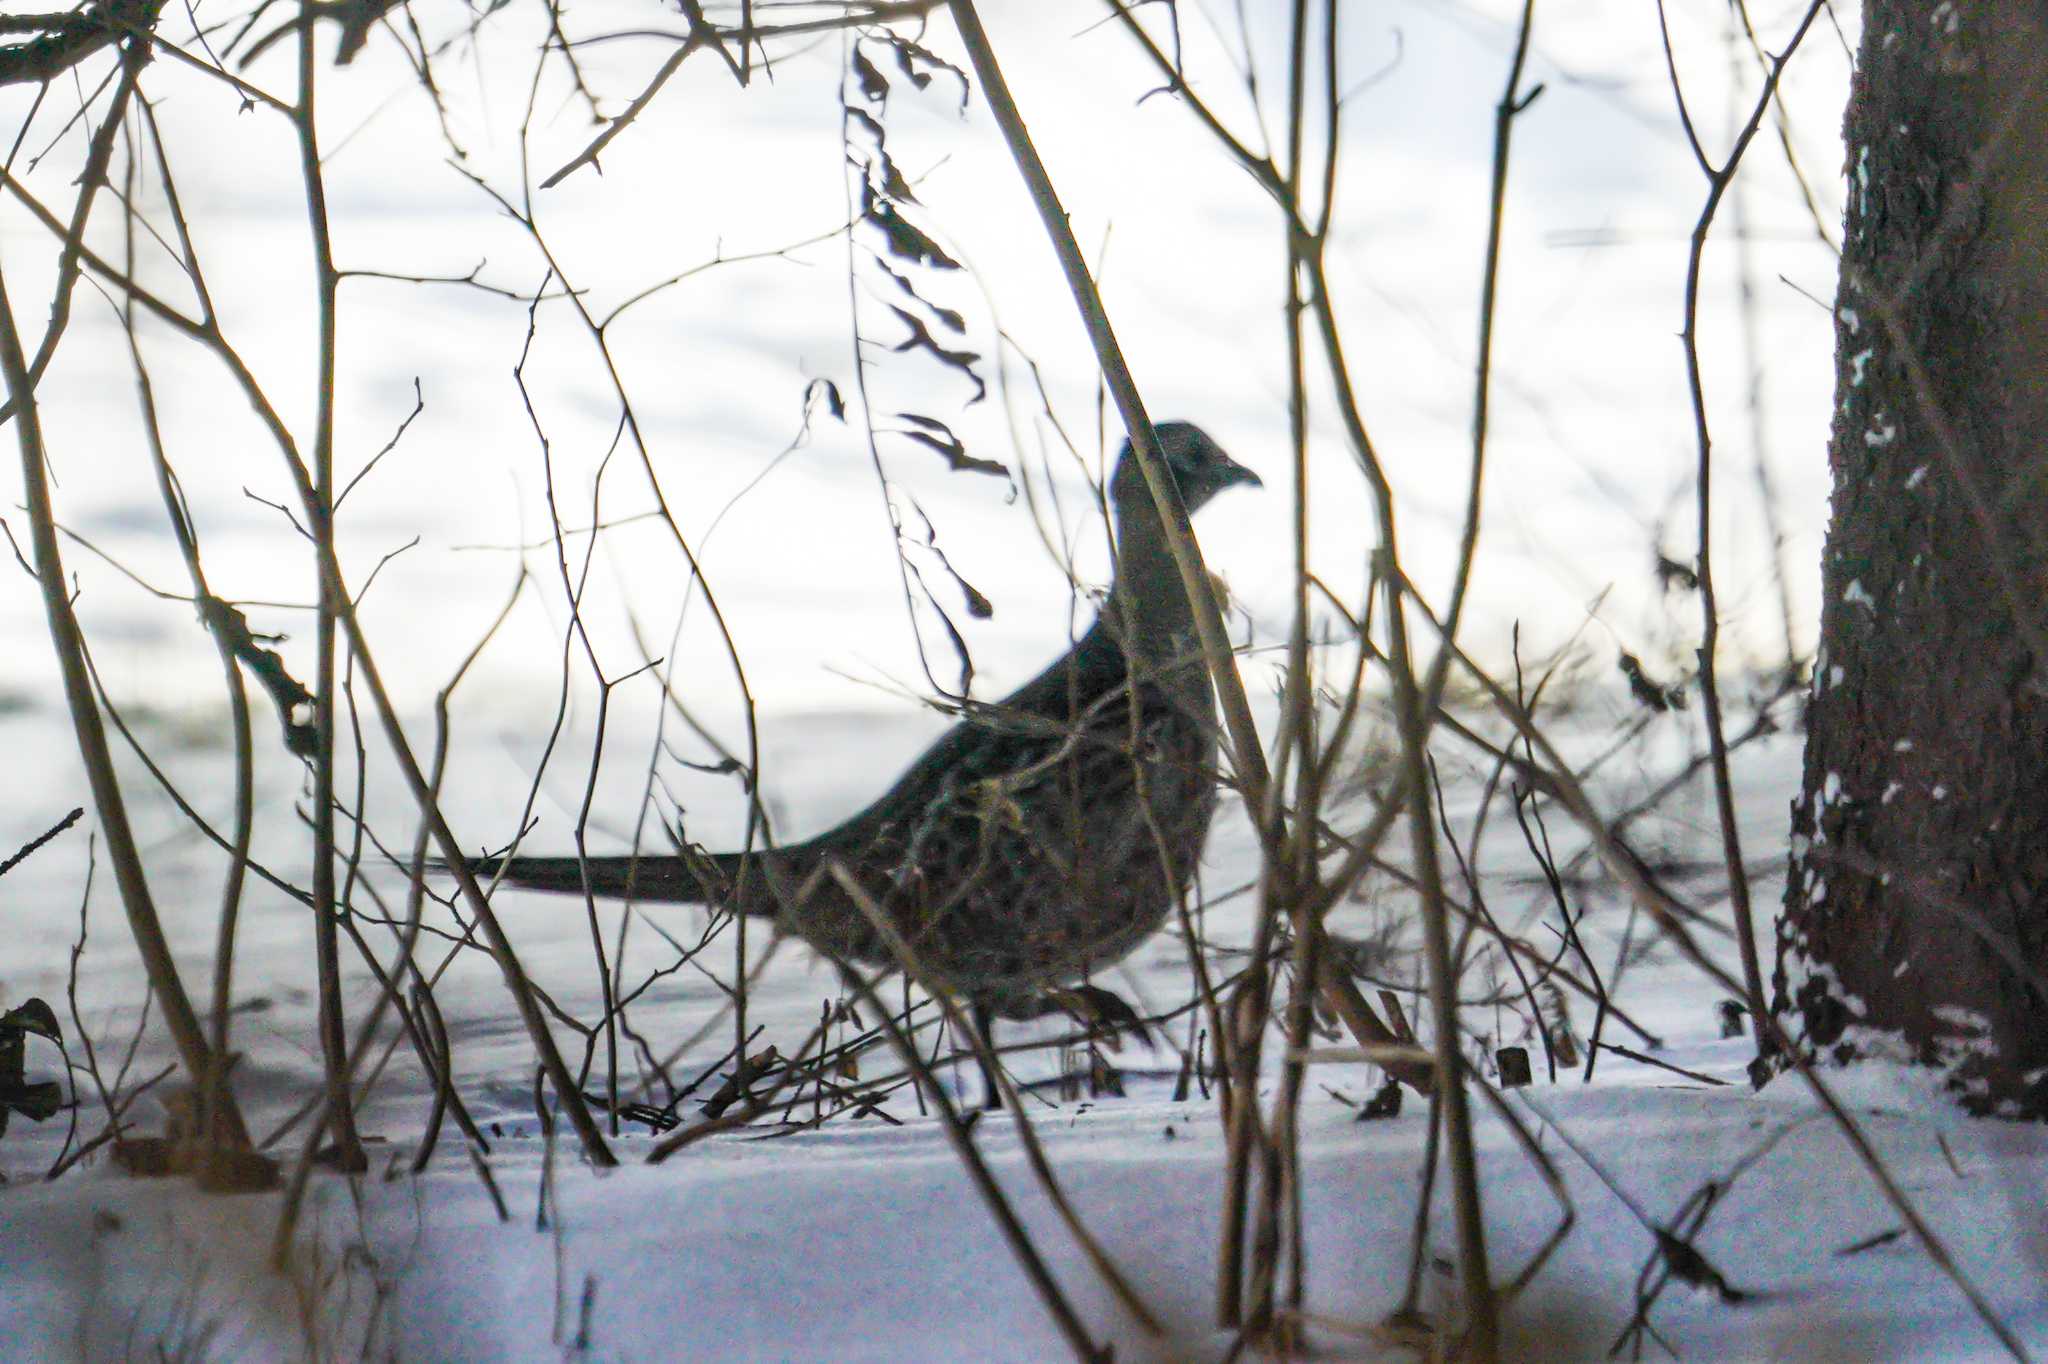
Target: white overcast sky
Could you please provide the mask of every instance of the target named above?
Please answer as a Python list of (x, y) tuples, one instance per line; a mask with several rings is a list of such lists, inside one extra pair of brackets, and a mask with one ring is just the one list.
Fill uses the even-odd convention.
[[(1653, 545), (1691, 558), (1693, 438), (1678, 340), (1687, 237), (1707, 188), (1678, 127), (1652, 8), (1582, 1), (1538, 8), (1527, 81), (1545, 92), (1516, 124), (1503, 265), (1486, 533), (1467, 637), (1497, 659), (1514, 621), (1536, 652), (1576, 632), (1605, 591), (1588, 643), (1676, 660), (1697, 624), (1688, 600), (1661, 600), (1649, 568)], [(795, 433), (805, 383), (823, 376), (854, 398), (846, 244), (834, 236), (781, 258), (711, 270), (638, 306), (611, 336), (667, 494), (739, 639), (754, 694), (768, 713), (896, 705), (874, 686), (923, 688), (879, 493), (858, 424), (830, 423), (727, 512)], [(1081, 239), (1100, 261), (1106, 299), (1154, 416), (1194, 418), (1270, 481), (1267, 493), (1229, 496), (1201, 519), (1204, 548), (1269, 639), (1284, 627), (1289, 569), (1280, 239), (1275, 214), (1174, 98), (1138, 99), (1157, 82), (1098, 4), (988, 3), (986, 22)], [(1332, 275), (1366, 419), (1399, 488), (1411, 573), (1441, 599), (1463, 502), (1492, 115), (1513, 45), (1513, 5), (1387, 2), (1345, 7), (1345, 147)], [(426, 411), (342, 511), (352, 578), (419, 536), (381, 575), (365, 610), (407, 702), (422, 705), (499, 608), (518, 560), (498, 547), (539, 538), (546, 514), (542, 451), (511, 377), (526, 340), (526, 307), (455, 286), (360, 281), (343, 292), (339, 466), (346, 479), (385, 444), (422, 388)], [(591, 170), (535, 197), (551, 248), (597, 310), (715, 256), (779, 248), (834, 229), (846, 215), (838, 100), (844, 48), (836, 35), (784, 55), (746, 91), (699, 53)], [(952, 422), (976, 454), (1020, 465), (1019, 433), (1037, 458), (1034, 393), (1013, 351), (1007, 412), (993, 359), (998, 325), (1037, 360), (1068, 430), (1093, 441), (1092, 361), (1030, 204), (983, 108), (944, 76), (922, 93), (899, 81), (887, 111), (890, 148), (924, 201), (916, 219), (976, 274), (921, 282), (965, 316), (991, 398), (925, 358), (871, 352), (875, 412), (918, 411)], [(311, 419), (313, 324), (296, 154), (283, 120), (162, 61), (146, 78), (227, 327), (301, 433)], [(454, 165), (432, 107), (385, 37), (348, 68), (321, 71), (336, 254), (345, 267), (483, 279), (530, 293), (545, 275), (537, 251)], [(1823, 516), (1832, 332), (1833, 271), (1768, 134), (1746, 179), (1770, 447), (1802, 630), (1809, 630)], [(284, 517), (243, 495), (291, 501), (280, 462), (218, 370), (157, 328), (147, 334), (169, 441), (223, 595), (301, 603), (311, 596), (309, 561)], [(1025, 508), (1000, 480), (945, 472), (932, 454), (895, 439), (882, 449), (906, 520), (914, 497), (956, 568), (995, 602), (993, 619), (971, 622), (928, 556), (917, 560), (971, 643), (986, 696), (1030, 674), (1068, 638), (1067, 590)], [(158, 586), (183, 588), (139, 438), (125, 349), (104, 296), (82, 288), (71, 333), (41, 391), (65, 521)], [(519, 138), (537, 31), (516, 7), (448, 40), (435, 69), (467, 170), (512, 197), (580, 149), (594, 129), (556, 70), (542, 81), (528, 141)], [(1756, 497), (1731, 208), (1710, 251), (1702, 330), (1722, 489), (1717, 532), (1731, 655), (1772, 656), (1780, 631)], [(587, 613), (609, 672), (636, 666), (625, 613), (637, 614), (701, 712), (729, 725), (738, 700), (701, 600), (670, 650), (686, 574), (666, 533), (644, 523), (608, 534), (592, 571)], [(184, 607), (161, 604), (71, 545), (106, 682), (116, 693), (218, 705), (213, 653)], [(618, 414), (590, 343), (559, 301), (542, 306), (527, 372), (567, 522), (584, 524)], [(527, 557), (543, 580), (469, 686), (469, 700), (547, 722), (565, 610), (550, 554)], [(1312, 530), (1317, 567), (1355, 595), (1371, 530), (1368, 505), (1327, 401), (1315, 411)], [(1794, 140), (1833, 225), (1838, 219), (1845, 48), (1823, 22), (1787, 81)], [(1182, 4), (1190, 80), (1246, 138), (1261, 136), (1233, 67), (1241, 49), (1231, 6)], [(1698, 126), (1718, 156), (1732, 120), (1721, 6), (1705, 6), (1673, 33)], [(0, 258), (24, 326), (40, 327), (54, 247), (12, 204), (0, 213)], [(18, 575), (0, 593), (8, 687), (46, 694), (52, 678), (32, 584)], [(24, 146), (47, 153), (26, 180), (47, 202), (67, 206), (83, 135), (59, 129), (79, 95), (53, 89)], [(623, 37), (581, 49), (607, 113), (618, 111), (671, 45)], [(654, 6), (604, 2), (568, 12), (577, 36), (679, 26)], [(651, 505), (636, 455), (619, 447), (602, 485), (608, 519)], [(1271, 104), (1286, 5), (1246, 3), (1247, 25)], [(251, 617), (303, 665), (313, 633), (303, 613), (258, 608)], [(864, 269), (862, 329), (887, 343), (903, 333)], [(288, 96), (294, 67), (283, 43), (243, 74)], [(190, 298), (164, 253), (145, 242), (143, 275), (171, 297)], [(1754, 6), (1771, 42), (1783, 40), (1793, 7)], [(942, 15), (921, 36), (948, 59), (962, 56)], [(1100, 538), (1081, 535), (1083, 576), (1101, 574)], [(153, 172), (137, 199), (169, 231)], [(17, 127), (33, 92), (13, 87), (0, 104)], [(1056, 464), (1071, 520), (1081, 484)], [(111, 216), (94, 241), (121, 249)], [(623, 703), (651, 716), (652, 690)]]

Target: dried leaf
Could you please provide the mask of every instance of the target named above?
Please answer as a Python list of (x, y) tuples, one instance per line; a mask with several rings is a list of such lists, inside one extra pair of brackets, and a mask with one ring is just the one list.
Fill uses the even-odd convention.
[(1671, 559), (1660, 552), (1655, 555), (1655, 572), (1663, 590), (1668, 592), (1675, 589), (1697, 590), (1699, 586), (1698, 574), (1693, 568)]
[(907, 277), (893, 269), (883, 260), (878, 257), (873, 262), (906, 296), (914, 300), (930, 311), (936, 320), (953, 332), (965, 335), (965, 319), (959, 312), (939, 306), (918, 294), (913, 284)]
[(196, 1182), (202, 1190), (218, 1193), (257, 1193), (275, 1189), (282, 1183), (281, 1172), (276, 1159), (259, 1152), (219, 1147), (207, 1151), (196, 1162)]
[(1008, 478), (1008, 471), (1001, 463), (972, 456), (967, 453), (962, 442), (944, 423), (916, 414), (899, 412), (893, 415), (923, 429), (901, 430), (892, 433), (926, 446), (946, 458), (950, 471), (983, 473)]
[[(913, 349), (924, 351), (963, 374), (975, 385), (976, 393), (969, 403), (981, 402), (987, 395), (986, 385), (972, 367), (982, 358), (975, 352), (951, 349), (941, 345), (934, 339), (921, 319), (899, 307), (888, 305), (910, 330), (911, 335), (891, 348), (899, 354)], [(987, 461), (975, 461), (986, 472), (1002, 471), (1002, 465), (992, 465)], [(946, 448), (935, 441), (926, 441), (942, 451)], [(952, 449), (959, 450), (957, 439), (952, 444)]]
[(0, 1030), (13, 1030), (40, 1035), (53, 1042), (61, 1042), (61, 1030), (53, 1010), (43, 999), (36, 997), (0, 1016)]
[(890, 254), (938, 269), (956, 270), (962, 267), (927, 235), (901, 217), (891, 202), (863, 189), (866, 200), (865, 219), (883, 232)]
[(880, 103), (885, 101), (889, 92), (889, 84), (881, 73), (865, 56), (858, 45), (853, 48), (851, 60), (855, 75), (860, 85), (863, 97), (873, 103)]
[(177, 1144), (161, 1137), (130, 1137), (116, 1143), (113, 1155), (114, 1162), (132, 1175), (145, 1178), (163, 1177), (179, 1173), (182, 1167)]
[(54, 1080), (17, 1085), (0, 1084), (0, 1116), (9, 1111), (20, 1113), (32, 1121), (41, 1122), (63, 1109), (62, 1087)]
[(1511, 1046), (1497, 1049), (1495, 1057), (1501, 1088), (1508, 1089), (1527, 1087), (1532, 1079), (1529, 1053), (1525, 1047)]
[(1362, 1107), (1356, 1121), (1367, 1121), (1382, 1120), (1398, 1116), (1401, 1112), (1403, 1101), (1403, 1092), (1399, 1082), (1390, 1077), (1367, 1103)]
[(1723, 1303), (1732, 1305), (1744, 1301), (1749, 1295), (1731, 1285), (1694, 1245), (1662, 1229), (1653, 1229), (1661, 1257), (1671, 1275), (1689, 1286), (1714, 1292)]
[(113, 1155), (115, 1163), (132, 1175), (151, 1179), (191, 1173), (202, 1190), (223, 1193), (256, 1193), (278, 1188), (282, 1174), (275, 1159), (258, 1152), (207, 1144), (192, 1139), (163, 1136), (126, 1137), (116, 1144)]
[(846, 417), (846, 405), (834, 381), (822, 377), (811, 380), (804, 391), (804, 405), (807, 412), (814, 398), (822, 393), (830, 413), (835, 419), (844, 422)]
[(945, 630), (959, 664), (960, 672), (955, 698), (964, 698), (970, 693), (972, 679), (975, 671), (966, 641), (924, 581), (920, 569), (906, 559), (904, 563), (922, 593), (926, 602), (937, 616)]
[(43, 1000), (35, 997), (0, 1017), (0, 1136), (5, 1134), (9, 1115), (16, 1112), (39, 1123), (63, 1108), (62, 1089), (56, 1082), (27, 1082), (25, 1078), (26, 1038), (31, 1032), (57, 1042), (61, 1040), (54, 1014)]
[[(925, 527), (924, 545), (960, 589), (971, 616), (978, 619), (990, 619), (994, 613), (993, 603), (957, 570), (939, 544), (935, 525), (914, 497), (909, 503)], [(913, 414), (897, 414), (908, 418)], [(907, 432), (898, 434), (915, 435)]]
[(885, 150), (878, 149), (877, 158), (881, 173), (881, 186), (883, 194), (889, 199), (898, 202), (919, 202), (908, 181), (904, 179), (893, 160)]
[(964, 113), (968, 101), (969, 83), (965, 72), (912, 40), (894, 32), (882, 31), (875, 35), (890, 46), (899, 67), (916, 88), (922, 91), (929, 87), (936, 71), (944, 70), (960, 81), (960, 110)]
[(849, 120), (863, 127), (874, 139), (879, 148), (886, 140), (883, 125), (871, 115), (858, 107), (848, 106), (845, 111)]
[(741, 1063), (712, 1096), (700, 1105), (703, 1116), (715, 1119), (732, 1107), (751, 1096), (752, 1086), (767, 1077), (777, 1068), (788, 1063), (773, 1044), (751, 1056), (743, 1057)]
[(1674, 709), (1686, 709), (1688, 703), (1684, 685), (1680, 683), (1665, 686), (1657, 683), (1647, 677), (1639, 660), (1632, 653), (1621, 651), (1617, 666), (1628, 680), (1631, 692), (1637, 702), (1654, 711), (1661, 713)]

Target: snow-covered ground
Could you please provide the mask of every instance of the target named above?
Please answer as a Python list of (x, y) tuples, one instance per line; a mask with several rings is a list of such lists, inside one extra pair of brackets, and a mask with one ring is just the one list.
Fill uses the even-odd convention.
[[(466, 1097), (491, 1142), (486, 1164), (507, 1218), (451, 1129), (423, 1175), (408, 1172), (431, 1092), (403, 1051), (373, 1093), (363, 1125), (373, 1139), (371, 1176), (314, 1177), (290, 1281), (266, 1270), (280, 1195), (202, 1196), (181, 1180), (138, 1181), (99, 1157), (51, 1184), (36, 1181), (63, 1143), (65, 1120), (15, 1125), (0, 1146), (0, 1246), (5, 1249), (0, 1358), (291, 1358), (305, 1354), (308, 1319), (327, 1353), (408, 1359), (646, 1358), (1051, 1359), (1066, 1348), (948, 1145), (943, 1127), (900, 1091), (874, 1116), (786, 1134), (772, 1124), (708, 1138), (654, 1167), (641, 1162), (655, 1140), (635, 1125), (615, 1143), (623, 1168), (593, 1170), (562, 1127), (551, 1142), (534, 1117), (528, 1049), (488, 967), (468, 962), (439, 991)], [(1724, 1187), (1693, 1242), (1744, 1300), (1671, 1285), (1648, 1322), (1685, 1359), (1947, 1360), (2002, 1357), (1962, 1296), (1907, 1235), (1849, 1146), (1794, 1077), (1754, 1094), (1743, 1081), (1747, 1044), (1718, 1039), (1715, 991), (1669, 956), (1655, 953), (1622, 977), (1615, 999), (1664, 1043), (1656, 1059), (1726, 1083), (1715, 1086), (1603, 1052), (1593, 1084), (1543, 1078), (1510, 1101), (1562, 1176), (1576, 1222), (1560, 1250), (1509, 1313), (1515, 1359), (1601, 1358), (1632, 1317), (1638, 1277), (1656, 1246), (1639, 1216), (1666, 1226), (1713, 1181)], [(1173, 1098), (1174, 1055), (1126, 1045), (1129, 1096), (1033, 1100), (1030, 1120), (1081, 1216), (1169, 1331), (1154, 1339), (1116, 1302), (1060, 1226), (1021, 1155), (1011, 1115), (983, 1117), (973, 1135), (1094, 1338), (1125, 1358), (1214, 1359), (1229, 1343), (1212, 1325), (1224, 1148), (1214, 1102)], [(1922, 1075), (1872, 1068), (1830, 1078), (1900, 1185), (2004, 1321), (2037, 1353), (2048, 1348), (2048, 1132), (1960, 1117)], [(1426, 1117), (1413, 1099), (1395, 1119), (1357, 1121), (1375, 1080), (1364, 1066), (1315, 1066), (1302, 1127), (1313, 1341), (1336, 1358), (1404, 1358), (1402, 1346), (1372, 1331), (1403, 1293)], [(284, 989), (238, 1019), (242, 1096), (260, 1133), (297, 1106), (317, 1077), (306, 994)], [(1481, 1112), (1480, 1150), (1490, 1248), (1498, 1277), (1519, 1269), (1557, 1222), (1558, 1203), (1495, 1116)], [(528, 965), (572, 1014), (596, 1012), (583, 917), (560, 900), (505, 897)], [(799, 949), (786, 950), (761, 979), (752, 1006), (768, 1040), (793, 1050), (834, 982)], [(1796, 739), (1776, 739), (1745, 751), (1746, 833), (1766, 847), (1794, 769)], [(633, 1019), (660, 1048), (694, 1030), (717, 1006), (715, 988), (700, 982), (640, 1004)], [(1164, 936), (1138, 955), (1124, 986), (1157, 1005), (1188, 993), (1178, 947)], [(1451, 1302), (1456, 1248), (1439, 1182), (1423, 1307)], [(1674, 854), (1703, 848), (1704, 792), (1681, 795), (1653, 840)], [(1241, 825), (1225, 823), (1204, 870), (1212, 888), (1238, 884), (1251, 865)], [(1604, 970), (1622, 921), (1611, 888), (1578, 892)], [(1504, 855), (1489, 899), (1511, 921), (1541, 900)], [(102, 1058), (133, 1024), (133, 1008), (110, 1008), (87, 970)], [(251, 947), (250, 992), (289, 951), (290, 941)], [(1242, 942), (1242, 901), (1214, 911), (1214, 938)], [(884, 733), (886, 725), (832, 725), (837, 753)], [(113, 922), (101, 918), (87, 961), (119, 955)], [(665, 926), (686, 940), (702, 916), (670, 910)], [(979, 1092), (971, 1066), (944, 1072), (966, 1099)], [(724, 1036), (701, 1042), (681, 1074), (725, 1048)], [(1021, 1059), (1021, 1075), (1048, 1075), (1051, 1055)], [(30, 987), (61, 1001), (62, 970)], [(1483, 1032), (1500, 1015), (1474, 1007), (1466, 1026)], [(89, 1088), (79, 1135), (99, 1130)], [(162, 1047), (148, 1045), (136, 1074), (153, 1071)]]
[[(351, 1332), (370, 1331), (373, 1357), (462, 1360), (548, 1358), (584, 1350), (592, 1358), (1042, 1359), (1062, 1356), (1061, 1341), (932, 1120), (847, 1123), (777, 1141), (719, 1137), (657, 1168), (633, 1163), (648, 1141), (620, 1141), (625, 1168), (596, 1173), (511, 1107), (488, 1161), (510, 1215), (503, 1222), (468, 1161), (447, 1153), (425, 1174), (316, 1184), (298, 1274), (316, 1285), (313, 1313), (339, 1356)], [(1736, 1304), (1674, 1285), (1651, 1309), (1650, 1324), (1685, 1359), (1956, 1360), (2003, 1357), (1956, 1291), (1907, 1237), (1855, 1250), (1900, 1223), (1811, 1100), (1782, 1082), (1758, 1097), (1740, 1085), (1741, 1043), (1674, 1043), (1665, 1056), (1730, 1084), (1715, 1090), (1613, 1060), (1600, 1084), (1541, 1087), (1522, 1109), (1560, 1168), (1578, 1220), (1562, 1249), (1509, 1314), (1513, 1359), (1597, 1359), (1627, 1324), (1652, 1239), (1615, 1192), (1543, 1129), (1554, 1122), (1647, 1216), (1661, 1220), (1772, 1140), (1772, 1151), (1733, 1180), (1694, 1243), (1746, 1299)], [(25, 1183), (0, 1198), (7, 1282), (0, 1336), (8, 1359), (79, 1357), (289, 1358), (302, 1351), (301, 1304), (262, 1260), (275, 1223), (276, 1196), (201, 1197), (181, 1183), (136, 1181), (102, 1165), (48, 1185)], [(1051, 1162), (1091, 1228), (1170, 1332), (1149, 1338), (1072, 1247), (1025, 1168), (1008, 1117), (983, 1119), (976, 1136), (1095, 1338), (1117, 1343), (1119, 1358), (1216, 1358), (1227, 1341), (1210, 1327), (1223, 1147), (1214, 1106), (1142, 1092), (1131, 1098), (1035, 1114)], [(1865, 1132), (1958, 1261), (2035, 1353), (2048, 1347), (2042, 1202), (2048, 1137), (2038, 1129), (1956, 1121), (1941, 1100), (1899, 1076), (1862, 1076), (1845, 1085)], [(1424, 1119), (1414, 1111), (1374, 1124), (1321, 1097), (1308, 1106), (1303, 1137), (1316, 1343), (1339, 1358), (1404, 1357), (1369, 1331), (1401, 1293)], [(1490, 1118), (1480, 1143), (1491, 1250), (1503, 1271), (1520, 1266), (1558, 1217), (1546, 1187)], [(1425, 1305), (1445, 1301), (1453, 1252), (1440, 1208)], [(49, 1143), (9, 1140), (8, 1170), (23, 1175)], [(1356, 1089), (1360, 1077), (1332, 1069), (1321, 1082)], [(536, 1218), (541, 1185), (552, 1177), (547, 1217)]]

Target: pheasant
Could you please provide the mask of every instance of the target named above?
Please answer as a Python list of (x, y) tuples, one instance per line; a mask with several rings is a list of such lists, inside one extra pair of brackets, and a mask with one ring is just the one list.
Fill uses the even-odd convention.
[[(472, 869), (522, 887), (660, 902), (699, 903), (767, 917), (832, 958), (897, 968), (904, 948), (922, 981), (967, 1001), (986, 1040), (993, 1016), (1026, 1019), (1081, 1002), (1109, 1017), (1130, 1009), (1109, 992), (1074, 983), (1125, 956), (1160, 926), (1194, 873), (1216, 802), (1217, 711), (1186, 594), (1168, 547), (1165, 526), (1127, 441), (1108, 484), (1115, 521), (1116, 575), (1095, 623), (1067, 654), (1000, 703), (966, 702), (964, 716), (867, 809), (807, 841), (747, 853), (482, 859)], [(1158, 423), (1159, 448), (1190, 514), (1231, 486), (1262, 484), (1193, 423)], [(830, 872), (836, 862), (880, 907), (902, 945), (890, 944)]]

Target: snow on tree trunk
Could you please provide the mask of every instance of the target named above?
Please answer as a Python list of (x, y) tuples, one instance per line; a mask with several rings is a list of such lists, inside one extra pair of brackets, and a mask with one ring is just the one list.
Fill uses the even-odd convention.
[(2033, 0), (1870, 0), (1847, 117), (1847, 230), (1837, 299), (1837, 401), (1829, 450), (1834, 486), (1802, 796), (1794, 805), (1791, 873), (1779, 928), (1773, 1007), (1825, 1057), (1902, 1053), (1942, 1067), (1972, 1110), (2048, 1117), (2048, 9)]

